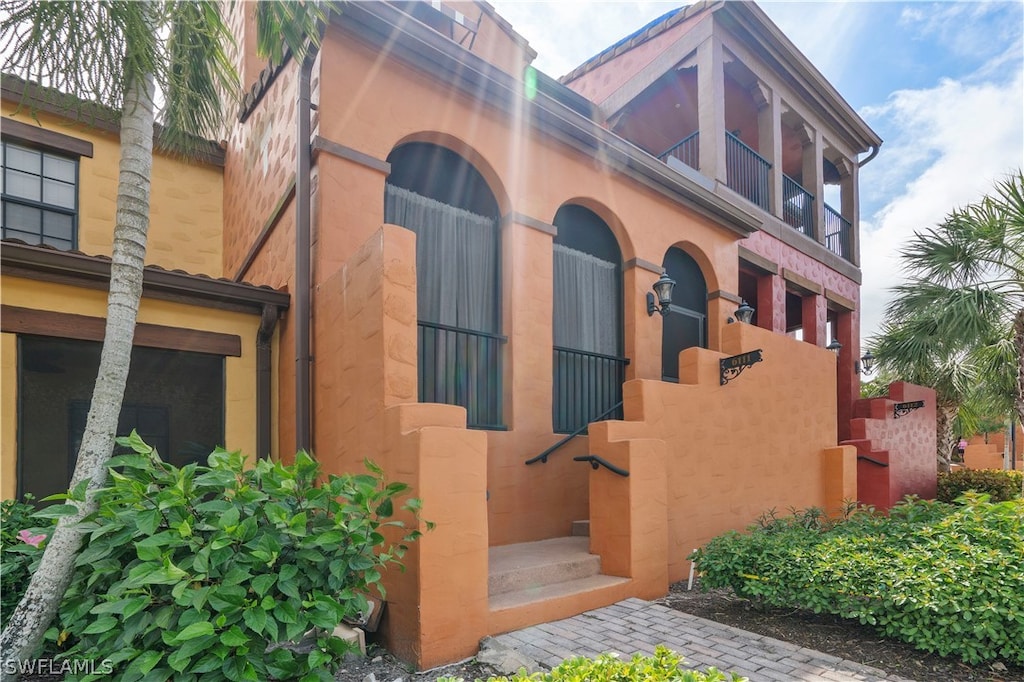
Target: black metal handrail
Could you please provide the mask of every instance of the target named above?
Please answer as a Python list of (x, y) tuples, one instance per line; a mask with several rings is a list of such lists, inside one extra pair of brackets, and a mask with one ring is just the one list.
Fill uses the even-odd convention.
[(769, 175), (772, 164), (762, 157), (733, 134), (726, 131), (726, 157), (727, 185), (732, 189), (765, 211), (769, 211)]
[[(573, 432), (568, 434), (557, 442), (539, 454), (525, 461), (525, 464), (529, 465), (537, 462), (546, 463), (549, 456), (574, 438), (587, 430), (589, 423), (579, 428)], [(591, 421), (601, 421), (623, 406), (621, 401)]]
[(612, 355), (555, 346), (553, 361), (553, 430), (557, 433), (567, 433), (593, 420), (593, 415), (606, 410), (613, 404), (622, 403), (622, 388), (629, 359)]
[(695, 131), (675, 144), (657, 157), (666, 164), (671, 156), (688, 166), (695, 169), (699, 169), (699, 131)]
[(857, 458), (859, 460), (864, 460), (879, 466), (884, 467), (889, 467), (889, 463), (882, 462), (873, 458), (861, 455), (858, 455)]
[(588, 462), (591, 464), (592, 469), (596, 470), (602, 465), (614, 473), (627, 478), (629, 474), (628, 470), (623, 469), (614, 465), (600, 457), (595, 455), (575, 456), (573, 461)]
[(852, 257), (852, 247), (851, 243), (852, 223), (826, 204), (825, 209), (825, 246), (834, 253), (849, 261)]
[(502, 414), (502, 395), (501, 344), (508, 340), (500, 334), (460, 328), (421, 320), (418, 324), (418, 390), (420, 402), (427, 402), (460, 405), (467, 409), (467, 427), (487, 429), (504, 429)]
[(809, 192), (798, 183), (787, 175), (783, 174), (783, 218), (786, 223), (809, 237), (814, 238), (813, 216), (814, 212), (814, 195)]

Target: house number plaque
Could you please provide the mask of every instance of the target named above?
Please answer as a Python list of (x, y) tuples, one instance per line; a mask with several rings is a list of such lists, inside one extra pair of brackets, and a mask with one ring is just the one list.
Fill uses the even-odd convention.
[(749, 352), (720, 359), (720, 385), (725, 385), (730, 381), (738, 376), (745, 369), (762, 360), (762, 348)]

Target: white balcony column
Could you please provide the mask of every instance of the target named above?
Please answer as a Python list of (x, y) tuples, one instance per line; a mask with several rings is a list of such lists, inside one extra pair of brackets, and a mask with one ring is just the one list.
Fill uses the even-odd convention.
[(852, 263), (860, 266), (859, 203), (859, 168), (853, 160), (844, 157), (836, 164), (840, 174), (841, 210), (842, 216), (851, 222), (850, 246)]
[(727, 180), (725, 145), (725, 91), (723, 47), (719, 39), (711, 36), (697, 47), (698, 117), (700, 134), (699, 139), (699, 169), (702, 174), (725, 184)]
[(823, 160), (824, 142), (821, 132), (816, 130), (806, 123), (802, 123), (797, 130), (803, 144), (802, 165), (802, 186), (814, 195), (813, 212), (813, 229), (815, 240), (823, 244), (825, 240), (824, 229), (824, 185)]
[(781, 99), (778, 93), (759, 81), (751, 89), (751, 95), (758, 108), (757, 120), (758, 128), (758, 153), (772, 164), (769, 176), (770, 212), (781, 219), (783, 215), (783, 177), (782, 164)]

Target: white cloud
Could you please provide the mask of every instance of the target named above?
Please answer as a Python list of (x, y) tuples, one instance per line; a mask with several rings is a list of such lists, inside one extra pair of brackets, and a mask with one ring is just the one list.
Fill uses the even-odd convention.
[(938, 224), (954, 208), (976, 200), (991, 189), (995, 181), (1024, 164), (1024, 86), (1019, 59), (1007, 69), (1012, 76), (1002, 82), (943, 79), (935, 88), (895, 91), (884, 106), (865, 110), (864, 115), (871, 119), (887, 118), (896, 131), (882, 155), (862, 172), (861, 194), (862, 204), (875, 191), (893, 195), (874, 216), (865, 216), (861, 223), (863, 284), (862, 291), (862, 335), (866, 337), (876, 332), (889, 297), (888, 289), (903, 279), (898, 260), (898, 248), (915, 232)]

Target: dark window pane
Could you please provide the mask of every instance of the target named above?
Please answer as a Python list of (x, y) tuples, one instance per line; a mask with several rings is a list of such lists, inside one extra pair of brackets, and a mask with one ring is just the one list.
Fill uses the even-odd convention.
[(43, 202), (45, 203), (70, 209), (74, 209), (76, 193), (74, 185), (59, 181), (47, 179), (43, 179)]
[(20, 171), (8, 169), (5, 175), (5, 190), (8, 195), (35, 201), (41, 200), (40, 191), (41, 191), (40, 180), (38, 176), (25, 173)]
[(41, 229), (42, 211), (39, 209), (8, 202), (5, 208), (5, 219), (4, 226), (5, 230), (10, 229), (31, 233), (37, 235), (41, 233)]
[(47, 154), (43, 160), (43, 174), (45, 177), (69, 183), (73, 185), (76, 179), (75, 175), (76, 163), (72, 160)]
[(41, 153), (30, 149), (11, 144), (6, 144), (6, 167), (34, 174), (39, 175), (41, 171)]
[(70, 215), (53, 212), (43, 212), (43, 234), (47, 237), (52, 237), (68, 241), (70, 243), (73, 238), (73, 219)]

